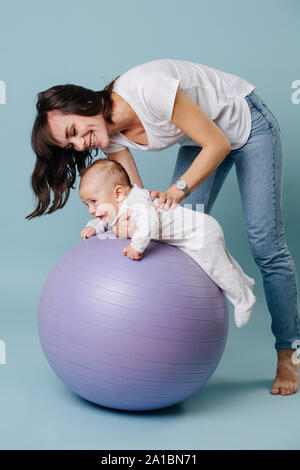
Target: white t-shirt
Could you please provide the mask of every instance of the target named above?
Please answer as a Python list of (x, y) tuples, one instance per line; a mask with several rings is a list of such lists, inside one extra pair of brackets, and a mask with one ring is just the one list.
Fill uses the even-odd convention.
[(231, 150), (238, 149), (246, 143), (251, 130), (251, 113), (245, 97), (257, 87), (235, 75), (229, 74), (204, 65), (187, 61), (170, 59), (157, 59), (137, 66), (122, 74), (114, 83), (113, 90), (125, 100), (135, 111), (145, 129), (148, 140), (148, 145), (143, 145), (133, 142), (120, 132), (110, 138), (110, 145), (102, 150), (106, 153), (112, 153), (129, 147), (140, 150), (155, 151), (164, 149), (176, 143), (180, 145), (200, 145), (185, 134), (181, 129), (171, 122), (174, 102), (178, 86), (182, 92), (194, 101), (219, 127), (231, 143)]

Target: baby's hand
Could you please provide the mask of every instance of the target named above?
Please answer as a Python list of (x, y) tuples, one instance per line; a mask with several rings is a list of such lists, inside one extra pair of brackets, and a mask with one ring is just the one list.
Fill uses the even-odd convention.
[(89, 227), (85, 227), (81, 232), (81, 238), (86, 239), (92, 236), (96, 235), (96, 231), (93, 227), (87, 226)]
[(130, 244), (128, 246), (122, 249), (123, 254), (126, 255), (131, 259), (136, 260), (140, 260), (142, 257), (143, 256), (142, 253), (137, 252)]

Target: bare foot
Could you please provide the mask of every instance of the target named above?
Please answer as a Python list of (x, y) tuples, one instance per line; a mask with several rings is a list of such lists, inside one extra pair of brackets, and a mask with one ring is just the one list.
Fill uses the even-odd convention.
[(295, 364), (292, 360), (292, 356), (295, 350), (277, 350), (277, 356), (278, 360), (277, 365), (277, 371), (276, 376), (271, 388), (270, 393), (275, 394), (288, 395), (293, 394), (297, 391), (298, 387), (299, 364)]

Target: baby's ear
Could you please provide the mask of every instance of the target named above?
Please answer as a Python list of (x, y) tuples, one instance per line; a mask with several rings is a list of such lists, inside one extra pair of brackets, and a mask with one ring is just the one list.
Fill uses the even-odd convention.
[(125, 198), (126, 196), (126, 192), (124, 186), (123, 186), (119, 184), (115, 187), (114, 192), (115, 197), (118, 202), (122, 202)]

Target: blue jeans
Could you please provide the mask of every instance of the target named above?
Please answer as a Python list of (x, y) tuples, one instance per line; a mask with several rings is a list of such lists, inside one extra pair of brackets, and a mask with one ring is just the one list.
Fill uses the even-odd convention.
[[(240, 148), (229, 153), (217, 168), (201, 185), (182, 201), (180, 205), (191, 204), (196, 211), (196, 204), (204, 204), (204, 213), (210, 213), (217, 196), (228, 173), (233, 165), (235, 165), (248, 241), (254, 259), (262, 274), (264, 290), (269, 311), (272, 319), (271, 328), (276, 340), (275, 345), (276, 349), (284, 350), (297, 349), (291, 346), (293, 342), (300, 339), (300, 321), (297, 301), (298, 289), (295, 265), (288, 249), (285, 238), (282, 211), (282, 152), (280, 132), (279, 126), (275, 118), (262, 99), (253, 91), (245, 98), (251, 111), (252, 123), (252, 128), (247, 142)], [(172, 179), (172, 184), (182, 176), (202, 149), (198, 146), (182, 146), (179, 151)]]

